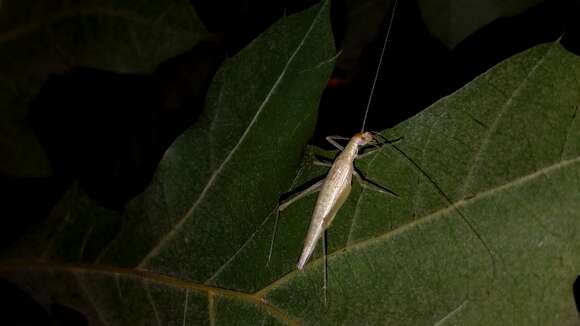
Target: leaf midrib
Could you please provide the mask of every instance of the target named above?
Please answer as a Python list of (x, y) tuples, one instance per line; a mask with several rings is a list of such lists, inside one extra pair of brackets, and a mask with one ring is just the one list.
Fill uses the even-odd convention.
[[(299, 325), (299, 321), (291, 318), (285, 311), (270, 305), (267, 301), (262, 298), (255, 295), (237, 291), (213, 287), (203, 284), (195, 283), (177, 278), (149, 271), (129, 268), (114, 267), (99, 265), (72, 264), (68, 263), (48, 263), (31, 260), (19, 259), (4, 262), (0, 267), (0, 274), (7, 273), (20, 272), (24, 270), (31, 270), (57, 272), (70, 273), (76, 276), (89, 272), (98, 273), (115, 277), (121, 276), (132, 277), (142, 280), (146, 280), (152, 283), (162, 284), (169, 287), (205, 293), (209, 296), (219, 295), (223, 297), (246, 302), (256, 306), (266, 311), (277, 319), (282, 321), (289, 325)], [(85, 293), (92, 301), (92, 298), (85, 288)], [(95, 304), (95, 311), (100, 314), (100, 309), (97, 309)], [(79, 281), (80, 285), (84, 283)]]

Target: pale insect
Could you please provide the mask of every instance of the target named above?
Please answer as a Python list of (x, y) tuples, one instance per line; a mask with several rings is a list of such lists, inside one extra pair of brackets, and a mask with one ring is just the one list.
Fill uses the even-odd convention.
[[(375, 134), (370, 132), (360, 132), (353, 136), (344, 148), (334, 140), (341, 139), (349, 139), (338, 136), (330, 136), (326, 139), (341, 151), (341, 152), (332, 164), (326, 178), (316, 183), (283, 203), (279, 206), (278, 211), (283, 210), (297, 200), (315, 191), (320, 191), (312, 216), (311, 221), (304, 243), (303, 251), (297, 264), (297, 269), (302, 270), (314, 251), (317, 244), (320, 239), (325, 240), (322, 236), (324, 232), (331, 224), (338, 211), (348, 197), (351, 190), (351, 183), (353, 175), (359, 178), (362, 186), (366, 188), (373, 188), (377, 191), (390, 194), (396, 196), (393, 192), (376, 184), (371, 181), (366, 179), (361, 173), (357, 172), (354, 166), (354, 160), (359, 157), (359, 150), (366, 146), (373, 145), (378, 145), (379, 141)], [(318, 163), (324, 165), (326, 163)]]
[[(349, 138), (337, 136), (330, 136), (325, 139), (341, 151), (332, 164), (326, 178), (318, 182), (281, 204), (278, 209), (278, 213), (296, 201), (313, 192), (320, 191), (315, 206), (300, 258), (297, 264), (297, 269), (302, 270), (316, 248), (318, 241), (322, 239), (325, 263), (324, 287), (326, 300), (326, 285), (327, 281), (326, 268), (326, 248), (324, 236), (326, 230), (331, 224), (337, 213), (350, 194), (351, 189), (352, 175), (356, 176), (361, 181), (361, 185), (366, 188), (372, 187), (377, 191), (397, 196), (392, 192), (365, 178), (362, 174), (357, 172), (354, 166), (354, 160), (360, 157), (359, 151), (367, 146), (377, 146), (381, 144), (379, 134), (364, 131), (366, 121), (372, 98), (387, 44), (398, 0), (395, 0), (386, 36), (383, 45), (377, 69), (374, 78), (363, 120), (361, 131), (353, 136), (344, 147), (337, 143), (336, 140), (345, 140)], [(268, 258), (268, 262), (271, 256), (274, 240), (273, 235)], [(276, 229), (278, 217), (277, 213), (274, 229)]]
[[(347, 140), (347, 137), (333, 136), (326, 137), (327, 141), (341, 151), (333, 163), (325, 179), (317, 182), (305, 190), (297, 194), (281, 204), (277, 211), (279, 213), (296, 201), (316, 191), (320, 191), (312, 216), (310, 225), (304, 242), (304, 246), (297, 265), (298, 270), (302, 270), (312, 255), (319, 240), (322, 240), (323, 253), (325, 267), (323, 288), (326, 302), (327, 269), (325, 236), (325, 232), (330, 226), (337, 213), (349, 196), (351, 189), (352, 176), (358, 177), (363, 188), (372, 188), (376, 191), (389, 194), (397, 197), (395, 193), (365, 178), (362, 174), (358, 173), (354, 165), (354, 160), (361, 157), (359, 151), (368, 145), (377, 147), (387, 142), (381, 134), (364, 131), (369, 110), (390, 33), (398, 0), (395, 0), (389, 24), (371, 89), (363, 120), (361, 131), (353, 136), (344, 147), (337, 143), (336, 140)], [(493, 252), (472, 224), (431, 177), (413, 160), (394, 144), (390, 143), (394, 150), (406, 159), (434, 186), (437, 191), (465, 222), (483, 245), (490, 255), (495, 276), (495, 260)], [(268, 257), (268, 262), (271, 257), (279, 214), (277, 214), (274, 226), (274, 231)]]

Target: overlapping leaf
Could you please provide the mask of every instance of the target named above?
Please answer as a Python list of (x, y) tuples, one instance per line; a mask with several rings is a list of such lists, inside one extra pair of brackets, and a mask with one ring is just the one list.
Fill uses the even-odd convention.
[[(282, 212), (271, 262), (266, 264), (276, 201), (293, 178), (302, 147), (311, 131), (317, 98), (332, 62), (326, 3), (295, 16), (284, 18), (237, 56), (229, 60), (216, 77), (209, 96), (207, 110), (198, 123), (177, 140), (164, 157), (152, 185), (129, 205), (122, 217), (94, 206), (90, 199), (72, 193), (56, 209), (52, 220), (8, 255), (0, 269), (3, 275), (21, 284), (44, 303), (50, 298), (81, 310), (94, 321), (109, 324), (295, 324), (489, 325), (494, 324), (576, 325), (579, 320), (571, 289), (580, 269), (578, 230), (580, 226), (580, 119), (577, 114), (580, 103), (580, 60), (556, 42), (535, 47), (502, 63), (418, 115), (382, 134), (395, 141), (358, 162), (368, 178), (397, 192), (398, 198), (359, 187), (357, 183), (328, 233), (328, 305), (323, 302), (323, 261), (318, 254), (300, 273), (295, 268), (315, 197), (311, 195)], [(307, 155), (295, 186), (324, 173), (322, 168), (313, 166)]]
[(0, 99), (2, 105), (0, 124), (0, 154), (3, 158), (0, 164), (0, 171), (5, 174), (23, 176), (34, 176), (51, 174), (43, 151), (31, 130), (27, 117), (28, 105), (50, 74), (61, 73), (72, 67), (83, 66), (123, 73), (150, 73), (164, 60), (181, 53), (195, 45), (207, 33), (188, 2), (183, 0), (161, 1), (116, 1), (112, 2), (92, 1), (73, 2), (60, 0), (26, 2), (14, 0), (0, 3)]
[[(292, 267), (300, 251), (300, 235), (304, 234), (313, 197), (288, 210), (279, 227), (285, 240), (277, 243), (275, 262), (287, 275), (258, 291), (258, 295), (309, 324), (357, 324), (438, 325), (446, 323), (464, 325), (512, 324), (572, 325), (578, 323), (578, 313), (574, 302), (572, 286), (580, 270), (578, 229), (580, 231), (580, 119), (577, 114), (580, 103), (580, 59), (556, 42), (535, 47), (500, 64), (452, 95), (441, 100), (420, 114), (383, 134), (394, 142), (360, 163), (369, 178), (391, 189), (400, 196), (396, 198), (358, 187), (353, 192), (328, 233), (329, 256), (328, 263), (328, 308), (322, 302), (322, 260), (314, 260), (301, 274)], [(232, 273), (246, 265), (241, 257), (239, 264), (231, 264)]]
[[(90, 199), (73, 188), (55, 209), (50, 219), (5, 255), (5, 270), (10, 279), (31, 287), (31, 293), (41, 302), (47, 302), (46, 294), (54, 301), (73, 306), (97, 323), (126, 325), (157, 321), (161, 324), (181, 323), (198, 324), (201, 320), (230, 319), (251, 323), (256, 318), (274, 321), (287, 318), (283, 313), (249, 295), (210, 287), (212, 282), (261, 227), (277, 204), (280, 194), (287, 191), (298, 167), (307, 141), (313, 131), (319, 98), (334, 63), (335, 53), (329, 21), (329, 4), (324, 3), (299, 14), (283, 18), (241, 52), (225, 62), (212, 83), (204, 112), (197, 122), (174, 142), (165, 154), (149, 187), (129, 203), (124, 213), (113, 212), (98, 206)], [(33, 284), (52, 284), (49, 288)]]

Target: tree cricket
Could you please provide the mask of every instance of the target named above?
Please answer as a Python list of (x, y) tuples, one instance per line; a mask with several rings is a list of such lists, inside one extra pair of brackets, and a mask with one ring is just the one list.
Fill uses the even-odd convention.
[[(363, 188), (370, 188), (393, 197), (399, 197), (396, 193), (366, 178), (354, 165), (354, 161), (370, 152), (361, 153), (366, 148), (372, 146), (378, 148), (388, 143), (396, 152), (407, 160), (414, 169), (418, 171), (429, 182), (452, 209), (458, 214), (480, 241), (490, 255), (494, 274), (495, 276), (495, 261), (493, 252), (473, 225), (461, 211), (452, 201), (431, 176), (397, 146), (382, 135), (375, 132), (365, 131), (365, 126), (374, 91), (377, 81), (391, 30), (398, 0), (395, 0), (391, 14), (386, 36), (384, 41), (364, 114), (361, 131), (350, 138), (338, 136), (328, 136), (325, 140), (341, 151), (331, 165), (326, 177), (281, 203), (278, 208), (274, 225), (274, 230), (268, 256), (268, 262), (272, 253), (276, 230), (280, 212), (298, 200), (314, 192), (320, 191), (315, 205), (300, 257), (296, 265), (298, 270), (303, 270), (313, 253), (319, 240), (322, 240), (322, 244), (324, 264), (324, 299), (326, 304), (327, 270), (326, 231), (330, 226), (338, 212), (350, 194), (353, 175), (357, 178)], [(349, 140), (346, 146), (340, 145), (336, 140)]]
[(393, 192), (367, 179), (357, 171), (354, 165), (354, 160), (360, 157), (359, 151), (368, 146), (378, 147), (383, 143), (376, 133), (364, 131), (366, 121), (388, 41), (398, 0), (395, 0), (385, 38), (364, 115), (361, 131), (350, 138), (346, 146), (340, 145), (336, 140), (348, 140), (348, 138), (339, 136), (326, 136), (328, 142), (341, 151), (332, 164), (326, 178), (317, 182), (303, 191), (279, 205), (277, 211), (273, 234), (268, 257), (268, 262), (271, 257), (278, 220), (280, 212), (296, 201), (313, 192), (320, 191), (315, 206), (308, 231), (304, 242), (304, 246), (297, 265), (298, 270), (302, 270), (312, 255), (317, 244), (321, 238), (325, 265), (324, 282), (325, 303), (326, 301), (327, 269), (325, 232), (329, 228), (337, 213), (350, 194), (353, 175), (359, 179), (364, 188), (374, 187), (377, 191), (397, 196)]

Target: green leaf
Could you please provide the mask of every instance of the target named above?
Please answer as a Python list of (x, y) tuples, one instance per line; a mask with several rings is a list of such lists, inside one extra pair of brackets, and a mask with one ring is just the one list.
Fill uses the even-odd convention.
[[(281, 194), (288, 190), (300, 164), (306, 143), (313, 133), (320, 96), (333, 67), (336, 54), (330, 27), (328, 1), (301, 13), (283, 18), (237, 55), (227, 60), (215, 76), (208, 94), (204, 111), (196, 123), (175, 141), (165, 154), (149, 187), (129, 203), (121, 214), (103, 208), (75, 188), (71, 189), (54, 210), (46, 222), (4, 254), (3, 270), (8, 278), (25, 285), (40, 302), (47, 303), (46, 297), (79, 310), (96, 323), (126, 325), (159, 320), (159, 324), (181, 323), (194, 324), (216, 320), (229, 325), (228, 320), (240, 320), (252, 325), (256, 319), (272, 322), (288, 320), (286, 315), (251, 295), (214, 287), (219, 275), (270, 219)], [(258, 276), (246, 288), (270, 283), (270, 273)]]
[(458, 44), (476, 31), (498, 19), (515, 16), (523, 13), (527, 10), (543, 2), (540, 0), (517, 0), (501, 1), (487, 0), (479, 1), (470, 5), (464, 1), (450, 1), (445, 3), (434, 0), (419, 0), (418, 4), (424, 23), (430, 34), (451, 49), (455, 48)]
[(2, 106), (0, 121), (0, 155), (3, 159), (0, 165), (0, 171), (5, 174), (23, 176), (45, 176), (50, 174), (50, 168), (44, 153), (27, 120), (28, 106), (50, 74), (63, 73), (72, 67), (82, 66), (124, 73), (152, 73), (158, 64), (169, 58), (186, 51), (208, 34), (187, 0), (159, 1), (123, 1), (105, 2), (92, 0), (79, 2), (59, 0), (34, 1), (33, 3), (14, 0), (2, 2), (0, 6), (0, 70), (0, 102)]
[[(540, 45), (509, 59), (411, 119), (382, 134), (394, 141), (356, 163), (368, 178), (398, 193), (398, 198), (362, 188), (355, 182), (350, 196), (328, 232), (328, 305), (323, 302), (323, 260), (318, 253), (300, 273), (295, 268), (316, 196), (309, 196), (282, 211), (271, 262), (266, 263), (278, 196), (292, 181), (302, 147), (312, 129), (316, 102), (333, 60), (326, 4), (282, 20), (224, 66), (211, 88), (205, 115), (169, 149), (151, 186), (130, 204), (121, 219), (72, 189), (46, 225), (5, 255), (0, 273), (30, 291), (41, 303), (54, 300), (81, 310), (96, 323), (123, 324), (286, 324), (503, 325), (577, 325), (578, 317), (571, 287), (579, 272), (580, 187), (580, 58), (565, 50), (558, 42)], [(312, 164), (311, 148), (292, 186), (297, 186), (326, 171)]]
[[(576, 325), (579, 318), (571, 288), (580, 271), (580, 241), (577, 235), (580, 229), (580, 119), (577, 113), (580, 105), (580, 58), (554, 43), (538, 46), (507, 60), (411, 119), (382, 134), (394, 143), (356, 163), (368, 178), (398, 193), (398, 198), (361, 188), (355, 181), (352, 193), (328, 231), (328, 307), (324, 306), (322, 290), (323, 259), (314, 259), (302, 273), (292, 268), (301, 251), (300, 237), (304, 237), (315, 196), (311, 196), (283, 213), (279, 226), (280, 233), (272, 266), (279, 266), (282, 277), (255, 294), (308, 324), (317, 325), (325, 324), (464, 325), (504, 325), (509, 324)], [(310, 179), (322, 171), (313, 168), (304, 170), (302, 180)], [(246, 266), (243, 259), (231, 266), (232, 274)]]

